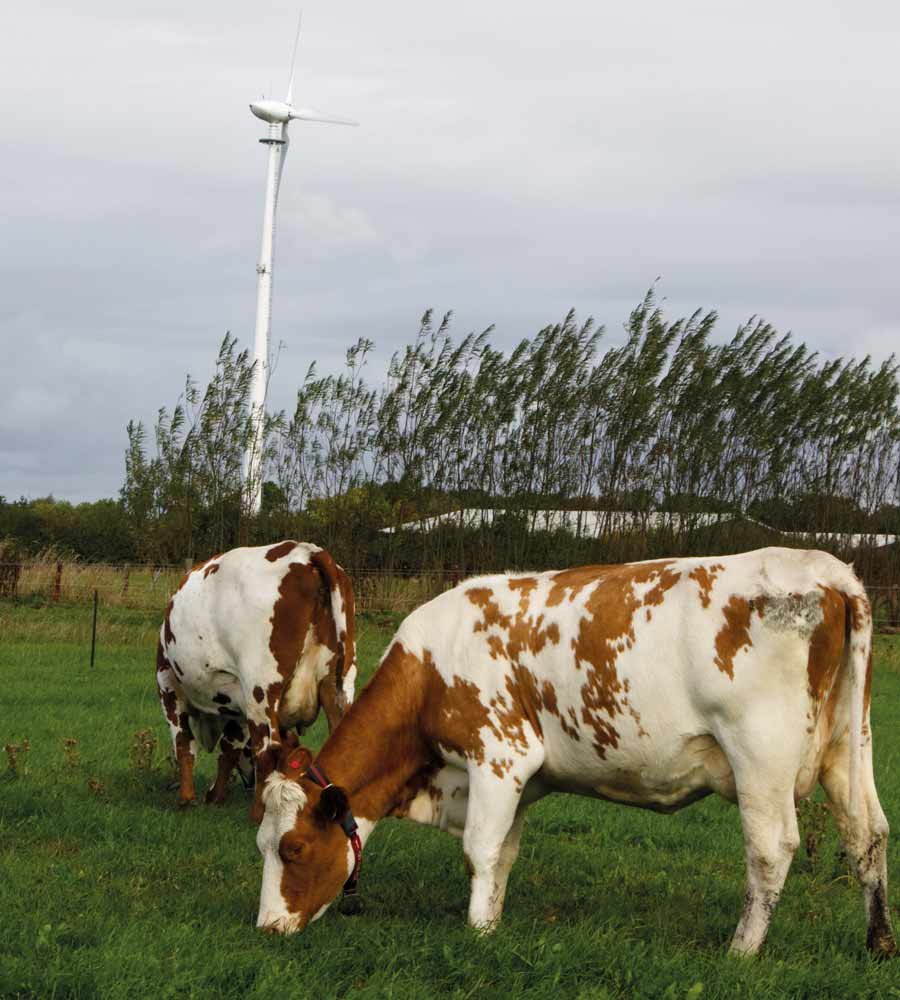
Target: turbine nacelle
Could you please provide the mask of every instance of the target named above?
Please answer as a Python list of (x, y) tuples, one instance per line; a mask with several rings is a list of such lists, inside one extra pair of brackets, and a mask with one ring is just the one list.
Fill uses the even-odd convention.
[(271, 124), (283, 124), (289, 122), (293, 108), (285, 102), (273, 100), (263, 100), (249, 105), (251, 112), (257, 117)]
[(359, 125), (356, 121), (342, 117), (326, 114), (310, 108), (295, 108), (291, 103), (273, 100), (264, 100), (250, 104), (250, 110), (257, 117), (270, 124), (285, 124), (292, 120), (302, 120), (354, 126)]

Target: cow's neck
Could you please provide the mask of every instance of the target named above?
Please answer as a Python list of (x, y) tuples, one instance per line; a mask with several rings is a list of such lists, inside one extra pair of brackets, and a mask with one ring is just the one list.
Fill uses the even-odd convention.
[(431, 761), (431, 755), (419, 727), (427, 677), (420, 661), (406, 653), (402, 646), (395, 644), (370, 682), (326, 743), (316, 759), (333, 783), (347, 790), (364, 839), (377, 821), (384, 817), (404, 799), (405, 790)]

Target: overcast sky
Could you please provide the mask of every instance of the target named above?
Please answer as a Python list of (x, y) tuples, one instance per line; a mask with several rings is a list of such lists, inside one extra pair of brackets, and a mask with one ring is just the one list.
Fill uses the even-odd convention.
[[(306, 0), (294, 102), (357, 118), (361, 128), (295, 123), (280, 198), (272, 338), (287, 343), (275, 377), (273, 403), (287, 408), (311, 359), (324, 371), (337, 371), (346, 348), (363, 334), (376, 341), (375, 379), (392, 351), (411, 340), (423, 309), (454, 310), (457, 335), (496, 322), (495, 345), (508, 347), (574, 308), (607, 326), (606, 343), (621, 341), (621, 323), (656, 277), (672, 318), (701, 306), (718, 309), (722, 338), (755, 313), (828, 356), (869, 353), (879, 361), (900, 346), (897, 270), (900, 252), (900, 4), (886, 0), (635, 0), (616, 4), (589, 0), (458, 0), (451, 4)], [(158, 406), (175, 404), (187, 371), (204, 382), (226, 329), (251, 346), (265, 166), (264, 127), (247, 109), (262, 94), (284, 98), (298, 4), (284, 0), (137, 2), (42, 0), (8, 6), (0, 20), (0, 144), (0, 494), (87, 499), (115, 495), (122, 482), (126, 422), (134, 417), (152, 426)]]

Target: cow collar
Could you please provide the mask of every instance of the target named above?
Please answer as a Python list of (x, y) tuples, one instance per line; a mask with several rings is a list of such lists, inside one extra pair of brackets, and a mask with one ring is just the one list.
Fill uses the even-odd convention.
[[(358, 830), (358, 825), (349, 806), (343, 817), (338, 820), (353, 849), (354, 857), (354, 867), (343, 887), (344, 897), (356, 897), (358, 890), (358, 882), (361, 865), (362, 845)], [(311, 760), (304, 775), (324, 790), (333, 784), (322, 769)]]

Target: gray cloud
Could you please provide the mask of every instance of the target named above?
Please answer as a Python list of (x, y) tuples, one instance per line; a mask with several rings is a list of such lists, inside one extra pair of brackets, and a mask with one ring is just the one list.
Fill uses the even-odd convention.
[[(465, 0), (442, 8), (399, 0), (387, 5), (308, 2), (295, 91), (299, 102), (358, 117), (361, 129), (295, 124), (282, 192), (275, 281), (274, 338), (286, 342), (273, 389), (274, 403), (287, 407), (310, 360), (329, 371), (359, 335), (376, 340), (373, 374), (409, 339), (424, 308), (454, 309), (458, 333), (497, 323), (496, 343), (507, 347), (573, 307), (607, 325), (607, 341), (621, 339), (621, 322), (656, 276), (672, 316), (704, 306), (720, 310), (722, 336), (755, 313), (828, 355), (869, 353), (881, 360), (900, 343), (895, 267), (900, 236), (896, 53), (900, 8), (883, 0), (842, 3), (637, 0), (628, 5)], [(0, 262), (0, 493), (91, 498), (115, 493), (121, 481), (125, 423), (132, 417), (151, 423), (158, 406), (175, 402), (187, 371), (204, 380), (226, 328), (251, 342), (264, 168), (259, 125), (246, 106), (261, 93), (283, 95), (297, 9), (285, 0), (136, 4), (89, 0), (76, 6), (51, 1), (8, 11), (0, 51), (4, 75), (0, 205), (5, 223)]]

